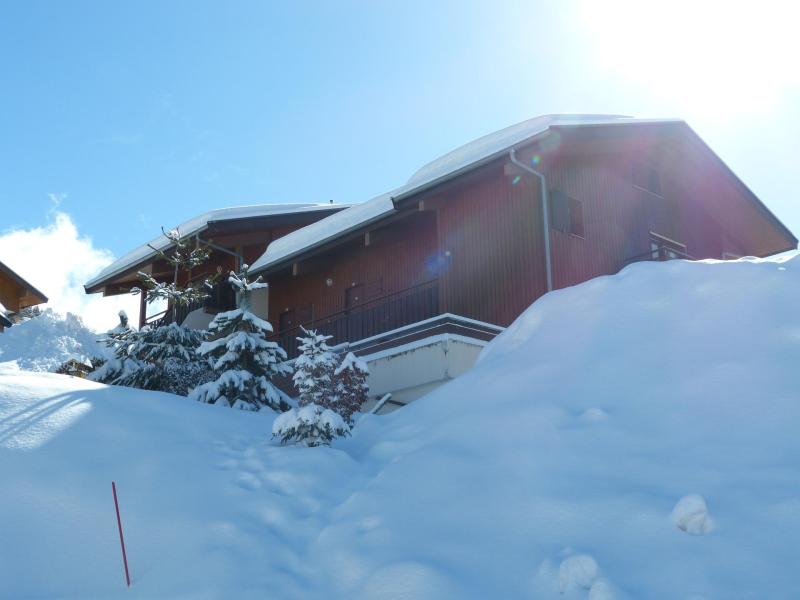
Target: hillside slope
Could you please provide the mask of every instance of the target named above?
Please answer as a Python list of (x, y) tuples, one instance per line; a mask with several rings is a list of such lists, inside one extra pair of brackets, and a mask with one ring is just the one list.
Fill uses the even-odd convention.
[[(365, 417), (350, 438), (329, 449), (280, 448), (268, 441), (272, 416), (201, 405), (176, 396), (107, 387), (56, 375), (0, 370), (0, 580), (10, 597), (263, 598), (521, 598), (776, 599), (797, 597), (800, 527), (800, 323), (800, 260), (794, 254), (763, 261), (644, 264), (541, 298), (485, 351), (475, 369), (416, 403), (386, 417)], [(124, 589), (110, 481), (118, 483), (133, 580), (131, 590)]]

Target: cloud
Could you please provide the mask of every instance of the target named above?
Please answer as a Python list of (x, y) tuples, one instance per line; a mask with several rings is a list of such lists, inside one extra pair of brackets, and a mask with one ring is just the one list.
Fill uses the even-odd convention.
[(113, 261), (114, 257), (110, 251), (95, 247), (90, 237), (81, 235), (71, 217), (57, 208), (64, 195), (55, 194), (54, 205), (49, 214), (49, 222), (45, 226), (28, 229), (13, 229), (0, 233), (0, 260), (49, 297), (48, 306), (61, 313), (71, 312), (80, 316), (89, 327), (97, 331), (106, 331), (118, 322), (117, 314), (121, 308), (127, 311), (133, 323), (137, 322), (139, 299), (128, 294), (104, 298), (99, 294), (86, 295), (82, 285), (102, 269)]

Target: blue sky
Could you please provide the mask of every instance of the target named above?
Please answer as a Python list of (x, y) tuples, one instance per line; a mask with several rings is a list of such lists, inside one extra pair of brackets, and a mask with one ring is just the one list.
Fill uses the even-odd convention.
[(800, 211), (796, 203), (800, 92), (796, 60), (800, 47), (791, 28), (800, 15), (786, 2), (763, 0), (757, 14), (750, 4), (731, 2), (654, 1), (400, 2), (56, 2), (4, 2), (0, 24), (0, 201), (4, 231), (41, 227), (53, 220), (55, 204), (96, 247), (119, 255), (190, 216), (211, 208), (266, 202), (317, 201), (362, 201), (403, 183), (419, 165), (471, 139), (538, 114), (557, 112), (601, 112), (685, 118), (795, 233), (800, 233)]

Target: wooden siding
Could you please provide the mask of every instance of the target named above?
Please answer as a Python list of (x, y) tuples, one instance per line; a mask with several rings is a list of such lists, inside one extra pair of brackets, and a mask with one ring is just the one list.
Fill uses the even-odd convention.
[(287, 272), (269, 277), (270, 289), (269, 308), (270, 322), (278, 324), (282, 312), (311, 306), (312, 319), (323, 317), (345, 310), (346, 290), (359, 285), (364, 285), (365, 301), (371, 301), (378, 297), (395, 293), (417, 284), (436, 278), (436, 236), (434, 214), (421, 212), (408, 214), (405, 218), (370, 233), (370, 246), (366, 245), (365, 236), (359, 236), (340, 247), (336, 252), (320, 257), (312, 258), (298, 264), (299, 275)]
[(0, 302), (9, 312), (16, 312), (25, 308), (45, 302), (46, 298), (39, 296), (38, 293), (21, 284), (14, 276), (0, 270)]
[(545, 290), (541, 211), (538, 195), (538, 183), (526, 177), (513, 184), (513, 178), (504, 175), (502, 169), (495, 166), (483, 178), (450, 190), (437, 199), (439, 248), (441, 260), (441, 304), (443, 311), (503, 326), (508, 325)]
[[(438, 279), (439, 310), (505, 327), (546, 291), (544, 239), (538, 177), (515, 169), (505, 157), (404, 203), (400, 215), (384, 222), (383, 226), (352, 235), (332, 250), (307, 257), (294, 266), (294, 275), (287, 272), (270, 275), (270, 320), (277, 325), (283, 310), (302, 310), (316, 319), (345, 310), (346, 289), (359, 285), (367, 302), (432, 279)], [(695, 258), (722, 258), (724, 252), (761, 256), (787, 249), (792, 242), (704, 151), (684, 141), (652, 135), (634, 139), (568, 141), (546, 148), (534, 146), (518, 151), (519, 158), (544, 173), (550, 190), (558, 190), (581, 203), (583, 236), (549, 228), (554, 289), (571, 286), (598, 276), (616, 273), (630, 261), (649, 252), (651, 232), (685, 245), (686, 252)], [(634, 184), (633, 162), (645, 161), (660, 173), (660, 193), (654, 193)]]

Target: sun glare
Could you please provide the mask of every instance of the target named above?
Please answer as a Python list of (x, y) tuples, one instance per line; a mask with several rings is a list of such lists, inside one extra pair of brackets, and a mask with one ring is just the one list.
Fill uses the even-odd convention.
[(763, 110), (780, 101), (789, 89), (800, 86), (800, 39), (795, 30), (800, 17), (800, 4), (786, 0), (764, 0), (754, 3), (694, 0), (653, 1), (649, 0), (585, 0), (581, 6), (580, 22), (591, 42), (593, 54), (601, 66), (649, 89), (653, 94), (675, 102), (691, 111), (722, 114)]

